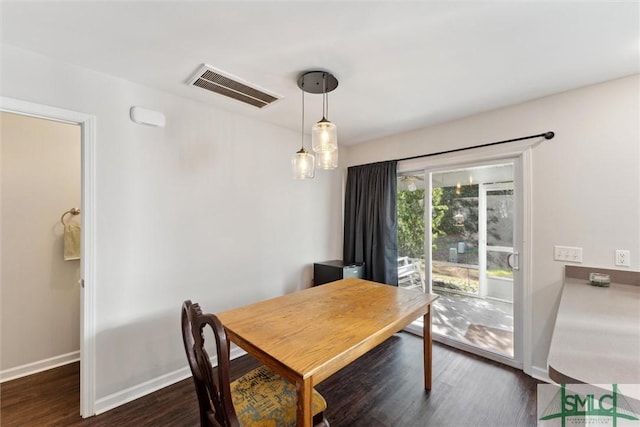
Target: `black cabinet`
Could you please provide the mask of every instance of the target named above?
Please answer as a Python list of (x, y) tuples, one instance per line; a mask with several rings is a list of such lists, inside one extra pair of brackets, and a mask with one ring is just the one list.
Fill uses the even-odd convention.
[(320, 285), (342, 279), (351, 277), (364, 278), (364, 264), (344, 265), (343, 260), (332, 260), (314, 264), (314, 286)]

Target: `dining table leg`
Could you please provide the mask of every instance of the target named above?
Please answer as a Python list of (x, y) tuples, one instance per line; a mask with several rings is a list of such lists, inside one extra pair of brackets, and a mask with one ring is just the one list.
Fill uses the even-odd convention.
[(305, 379), (298, 379), (296, 382), (297, 401), (296, 424), (297, 427), (312, 427), (312, 382), (310, 377)]
[(423, 345), (424, 367), (424, 378), (425, 390), (431, 390), (432, 384), (432, 336), (431, 313), (431, 307), (429, 307), (429, 311), (424, 315), (423, 328)]

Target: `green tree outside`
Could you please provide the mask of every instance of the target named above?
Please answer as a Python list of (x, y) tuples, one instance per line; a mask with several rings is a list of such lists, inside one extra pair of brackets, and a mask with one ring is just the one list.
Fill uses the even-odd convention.
[[(398, 215), (398, 243), (399, 255), (414, 258), (424, 258), (425, 214), (425, 189), (417, 189), (413, 191), (402, 191), (398, 192), (398, 201), (397, 205)], [(433, 206), (432, 215), (432, 242), (436, 241), (438, 237), (446, 235), (446, 232), (440, 227), (444, 220), (449, 209), (447, 205), (442, 203), (444, 192), (442, 188), (437, 188), (432, 191), (432, 202)]]
[[(450, 245), (459, 241), (468, 241), (471, 250), (478, 246), (472, 243), (477, 240), (477, 207), (478, 185), (469, 185), (458, 189), (451, 187), (433, 188), (432, 193), (432, 248), (435, 253), (447, 253)], [(398, 241), (399, 255), (414, 258), (423, 258), (424, 254), (425, 219), (425, 189), (417, 189), (413, 191), (399, 191), (397, 207), (398, 211)], [(454, 216), (457, 212), (462, 213), (465, 219), (462, 225), (456, 223)]]

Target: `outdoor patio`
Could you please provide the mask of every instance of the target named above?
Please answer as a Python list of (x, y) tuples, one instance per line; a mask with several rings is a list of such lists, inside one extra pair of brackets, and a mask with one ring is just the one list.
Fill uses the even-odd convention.
[(434, 304), (434, 309), (432, 315), (432, 329), (434, 333), (438, 334), (494, 352), (511, 357), (513, 356), (513, 322), (512, 303), (457, 294), (436, 289), (432, 291), (441, 296)]
[[(510, 293), (503, 290), (512, 288), (513, 284), (512, 280), (489, 277), (483, 294), (491, 297), (480, 297), (478, 270), (478, 266), (441, 262), (432, 262), (433, 291), (441, 297), (433, 304), (432, 321), (432, 329), (433, 333), (509, 357), (513, 357), (513, 311)], [(413, 259), (401, 256), (398, 260), (399, 286), (410, 289), (426, 290), (424, 275), (424, 261), (420, 259)]]

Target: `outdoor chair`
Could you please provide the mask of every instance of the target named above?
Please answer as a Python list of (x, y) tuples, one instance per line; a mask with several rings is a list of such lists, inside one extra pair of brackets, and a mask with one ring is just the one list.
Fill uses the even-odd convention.
[(420, 271), (419, 264), (407, 256), (398, 258), (398, 286), (409, 289), (419, 289), (425, 292), (425, 284)]

